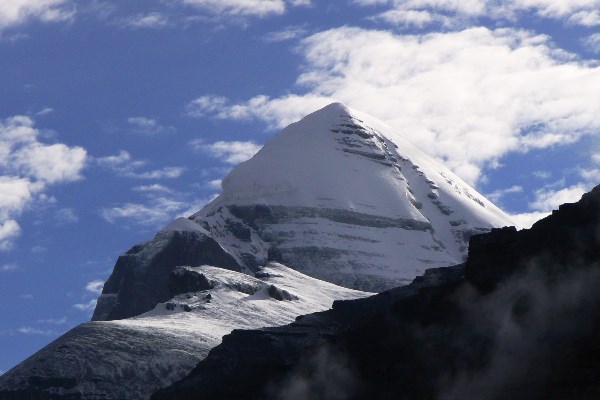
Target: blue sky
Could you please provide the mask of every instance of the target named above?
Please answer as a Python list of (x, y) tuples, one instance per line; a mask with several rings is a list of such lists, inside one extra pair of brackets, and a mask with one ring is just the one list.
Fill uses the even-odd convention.
[(424, 150), (442, 161), (526, 226), (562, 202), (574, 201), (600, 180), (600, 0), (462, 0), (166, 0), (148, 1), (13, 0), (0, 2), (0, 354), (0, 371), (5, 371), (70, 328), (89, 319), (96, 298), (118, 255), (149, 237), (175, 217), (197, 211), (219, 192), (220, 179), (236, 164), (250, 157), (281, 127), (335, 100), (389, 122)]

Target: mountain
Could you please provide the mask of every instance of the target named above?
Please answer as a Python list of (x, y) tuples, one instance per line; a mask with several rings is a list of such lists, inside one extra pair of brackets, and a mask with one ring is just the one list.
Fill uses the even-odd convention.
[(424, 154), (396, 131), (373, 118), (335, 103), (292, 124), (264, 146), (252, 159), (239, 165), (223, 181), (223, 193), (205, 208), (188, 218), (179, 218), (156, 234), (153, 239), (135, 246), (119, 258), (99, 298), (91, 322), (75, 328), (0, 377), (0, 399), (142, 399), (184, 377), (228, 333), (235, 329), (250, 329), (288, 324), (300, 315), (329, 309), (333, 301), (363, 298), (374, 292), (405, 285), (424, 272), (464, 262), (469, 236), (512, 223), (504, 213), (444, 167)]
[(505, 214), (450, 171), (426, 155), (407, 140), (397, 131), (372, 117), (338, 103), (334, 103), (290, 125), (264, 146), (253, 158), (234, 169), (223, 181), (223, 193), (208, 206), (193, 216), (193, 220), (205, 226), (236, 259), (243, 270), (252, 270), (272, 258), (310, 276), (355, 289), (377, 292), (406, 284), (429, 268), (452, 265), (465, 261), (469, 236), (497, 227), (514, 224)]
[(600, 398), (600, 266), (600, 185), (576, 203), (563, 205), (550, 216), (535, 223), (531, 229), (518, 231), (511, 226), (471, 237), (468, 260), (465, 265), (433, 270), (409, 284), (365, 299), (335, 302), (331, 310), (300, 317), (291, 325), (247, 331), (233, 331), (184, 379), (152, 396), (151, 400), (222, 399), (392, 399), (580, 400)]

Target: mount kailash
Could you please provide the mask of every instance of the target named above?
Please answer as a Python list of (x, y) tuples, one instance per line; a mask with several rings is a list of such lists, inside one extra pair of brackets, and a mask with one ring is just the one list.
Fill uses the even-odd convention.
[(152, 240), (135, 246), (119, 258), (98, 300), (92, 320), (73, 329), (0, 377), (0, 399), (143, 399), (186, 376), (232, 330), (279, 326), (293, 322), (298, 316), (329, 309), (334, 301), (356, 299), (408, 284), (423, 273), (465, 262), (470, 236), (513, 224), (509, 217), (461, 179), (410, 143), (401, 133), (370, 116), (335, 102), (284, 129), (251, 159), (237, 166), (223, 181), (223, 194), (191, 217), (178, 219), (160, 231)]

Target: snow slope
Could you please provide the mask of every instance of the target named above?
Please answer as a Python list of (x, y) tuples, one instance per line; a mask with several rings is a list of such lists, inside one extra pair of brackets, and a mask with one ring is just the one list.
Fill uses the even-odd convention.
[(212, 234), (215, 239), (234, 256), (240, 265), (250, 270), (270, 259), (281, 260), (287, 265), (314, 277), (355, 289), (379, 291), (408, 283), (427, 268), (453, 265), (465, 261), (469, 236), (489, 229), (513, 224), (508, 216), (450, 171), (415, 147), (397, 131), (374, 118), (338, 103), (334, 103), (290, 125), (264, 146), (252, 159), (239, 165), (223, 181), (223, 193), (209, 205), (192, 217)]
[[(18, 389), (37, 387), (66, 398), (97, 399), (146, 399), (156, 390), (169, 385), (185, 376), (215, 346), (221, 342), (222, 336), (236, 329), (254, 329), (262, 327), (283, 325), (294, 321), (296, 316), (329, 309), (334, 300), (362, 298), (371, 294), (339, 287), (329, 283), (310, 278), (280, 264), (270, 263), (258, 272), (259, 278), (211, 266), (181, 267), (195, 274), (201, 274), (215, 287), (205, 290), (181, 294), (166, 303), (160, 303), (152, 310), (138, 317), (115, 321), (95, 321), (76, 327), (4, 375), (0, 381), (0, 398), (15, 398)], [(282, 293), (291, 300), (276, 300), (277, 293)]]

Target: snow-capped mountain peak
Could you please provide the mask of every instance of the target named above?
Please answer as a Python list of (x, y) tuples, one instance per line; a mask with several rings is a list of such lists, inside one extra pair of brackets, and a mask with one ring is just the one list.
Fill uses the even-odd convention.
[(513, 225), (508, 216), (450, 171), (414, 146), (397, 131), (374, 118), (338, 103), (334, 103), (290, 125), (269, 142), (251, 159), (239, 165), (223, 181), (223, 193), (212, 203), (191, 218), (213, 232), (243, 267), (251, 270), (267, 261), (271, 257), (312, 276), (346, 286), (363, 290), (378, 291), (408, 282), (427, 268), (451, 265), (462, 262), (465, 257), (469, 235), (500, 226)]

